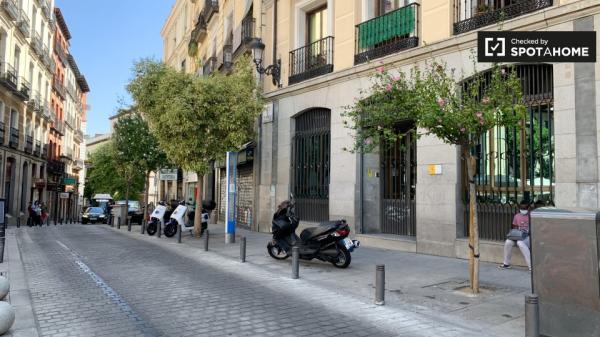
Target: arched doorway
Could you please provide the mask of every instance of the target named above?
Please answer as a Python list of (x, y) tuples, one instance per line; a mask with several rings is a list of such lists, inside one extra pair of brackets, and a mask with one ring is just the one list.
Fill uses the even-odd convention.
[(291, 190), (294, 195), (296, 203), (296, 212), (300, 219), (307, 221), (324, 221), (329, 220), (329, 197), (331, 136), (330, 135), (330, 110), (325, 108), (314, 108), (305, 111), (295, 118), (295, 130), (292, 142), (292, 156), (291, 160), (292, 178)]

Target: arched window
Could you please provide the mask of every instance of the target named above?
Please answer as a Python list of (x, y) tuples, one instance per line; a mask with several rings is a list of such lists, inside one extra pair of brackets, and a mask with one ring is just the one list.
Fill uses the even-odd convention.
[(329, 193), (330, 171), (330, 110), (323, 108), (316, 108), (305, 111), (295, 118), (295, 130), (292, 142), (292, 155), (291, 162), (293, 174), (292, 189), (296, 203), (296, 211), (301, 220), (312, 221), (324, 221), (329, 220)]

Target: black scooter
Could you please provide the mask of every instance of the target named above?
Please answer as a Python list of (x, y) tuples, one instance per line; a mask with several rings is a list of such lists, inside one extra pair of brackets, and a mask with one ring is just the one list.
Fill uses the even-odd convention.
[(350, 228), (345, 220), (329, 221), (320, 223), (319, 226), (304, 229), (298, 238), (295, 232), (299, 224), (299, 220), (294, 211), (294, 205), (293, 201), (284, 201), (278, 207), (278, 211), (273, 215), (272, 227), (273, 239), (268, 243), (267, 248), (269, 255), (275, 259), (282, 260), (291, 256), (293, 246), (299, 247), (299, 258), (306, 260), (316, 259), (330, 263), (339, 268), (344, 268), (348, 267), (351, 261), (351, 253), (354, 249), (359, 247), (360, 242), (347, 238), (350, 232)]

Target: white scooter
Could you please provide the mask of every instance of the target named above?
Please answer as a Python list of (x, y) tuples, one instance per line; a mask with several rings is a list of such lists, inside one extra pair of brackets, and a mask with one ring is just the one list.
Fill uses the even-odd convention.
[[(165, 236), (169, 237), (173, 237), (177, 232), (177, 228), (180, 227), (183, 234), (183, 230), (189, 230), (192, 236), (194, 227), (192, 221), (187, 222), (185, 221), (188, 210), (188, 208), (185, 204), (181, 203), (173, 212), (170, 217), (170, 219), (165, 226), (164, 232)], [(201, 228), (206, 228), (209, 218), (208, 212), (203, 212), (201, 220), (202, 224)]]
[(152, 236), (157, 232), (159, 224), (164, 225), (164, 216), (167, 210), (167, 206), (160, 204), (158, 204), (152, 213), (149, 221), (146, 228), (148, 235)]

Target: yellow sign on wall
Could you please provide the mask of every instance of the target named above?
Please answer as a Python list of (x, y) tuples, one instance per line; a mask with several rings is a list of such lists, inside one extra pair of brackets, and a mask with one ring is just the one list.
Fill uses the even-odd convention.
[(442, 173), (442, 165), (438, 164), (432, 164), (428, 165), (428, 174), (431, 175), (441, 175)]

